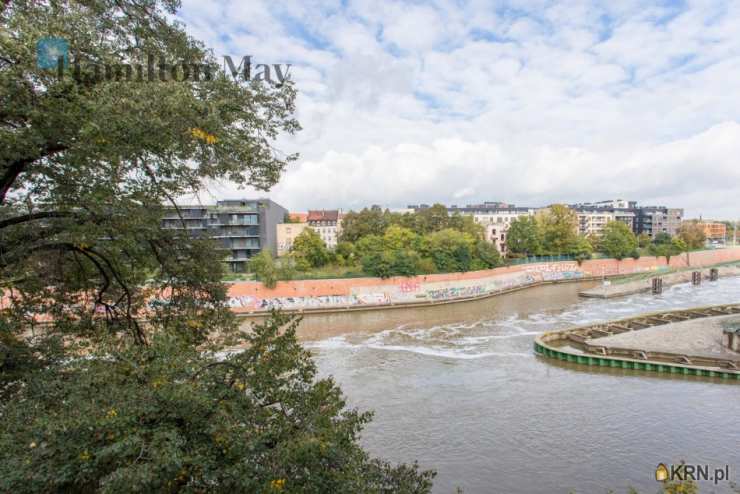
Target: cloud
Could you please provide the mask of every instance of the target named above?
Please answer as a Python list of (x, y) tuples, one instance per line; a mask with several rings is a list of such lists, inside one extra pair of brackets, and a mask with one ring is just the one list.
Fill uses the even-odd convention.
[[(286, 152), (300, 151), (302, 160), (290, 168), (269, 196), (297, 211), (315, 207), (359, 208), (371, 204), (402, 206), (412, 203), (497, 200), (535, 206), (555, 201), (599, 200), (613, 196), (686, 208), (689, 216), (740, 216), (736, 205), (740, 184), (735, 156), (740, 156), (740, 99), (737, 86), (740, 76), (740, 4), (731, 1), (680, 3), (624, 1), (504, 2), (439, 0), (431, 3), (364, 0), (344, 2), (243, 2), (223, 0), (204, 8), (202, 2), (186, 0), (179, 15), (189, 30), (220, 54), (251, 54), (257, 60), (294, 63), (293, 73), (299, 90), (298, 117), (305, 130), (295, 137), (282, 137), (277, 145)], [(224, 184), (212, 185), (212, 194), (232, 196), (251, 194)]]

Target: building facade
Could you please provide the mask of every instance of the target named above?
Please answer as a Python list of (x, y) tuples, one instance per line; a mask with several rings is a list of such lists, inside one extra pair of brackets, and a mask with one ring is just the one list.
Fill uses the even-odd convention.
[(636, 234), (645, 234), (651, 238), (661, 233), (666, 233), (672, 236), (676, 235), (681, 225), (683, 216), (683, 209), (675, 208), (669, 208), (661, 206), (649, 206), (637, 208), (636, 226), (634, 230)]
[(318, 233), (328, 248), (332, 249), (336, 248), (341, 230), (341, 213), (337, 210), (308, 210), (307, 223), (312, 229)]
[(611, 221), (620, 221), (624, 223), (629, 227), (631, 231), (634, 231), (636, 214), (634, 210), (630, 209), (614, 208), (607, 206), (596, 207), (577, 205), (572, 205), (571, 207), (575, 212), (578, 219), (578, 234), (585, 236), (602, 236), (604, 227)]
[(284, 220), (287, 210), (278, 204), (268, 199), (219, 200), (216, 205), (185, 205), (167, 209), (162, 221), (163, 228), (186, 230), (193, 237), (208, 237), (214, 239), (224, 254), (224, 260), (230, 272), (245, 272), (249, 259), (264, 249), (269, 250), (273, 255), (277, 255), (277, 237), (276, 226)]
[(481, 204), (468, 205), (464, 207), (459, 207), (454, 205), (448, 208), (448, 213), (472, 216), (475, 222), (483, 227), (485, 231), (485, 239), (493, 244), (502, 256), (507, 254), (507, 233), (512, 221), (522, 216), (529, 216), (534, 215), (536, 209), (524, 207), (516, 207), (515, 205), (501, 202), (485, 202)]
[(303, 222), (304, 223), (283, 223), (276, 225), (277, 241), (277, 256), (283, 256), (289, 253), (293, 246), (295, 240), (306, 228), (310, 228), (307, 223)]
[(727, 225), (723, 223), (707, 221), (699, 221), (698, 224), (703, 228), (706, 238), (710, 241), (720, 241), (724, 242), (726, 240), (727, 232)]

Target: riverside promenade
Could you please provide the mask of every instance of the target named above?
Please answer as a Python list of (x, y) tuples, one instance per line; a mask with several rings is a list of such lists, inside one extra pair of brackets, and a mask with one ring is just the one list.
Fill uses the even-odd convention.
[(668, 263), (664, 257), (643, 257), (639, 259), (597, 259), (579, 263), (571, 261), (525, 264), (472, 272), (423, 275), (411, 277), (334, 279), (281, 281), (270, 290), (258, 282), (239, 282), (230, 284), (228, 292), (232, 309), (237, 315), (244, 317), (263, 315), (273, 307), (296, 312), (329, 312), (394, 308), (444, 304), (489, 297), (544, 284), (593, 280), (639, 274), (656, 274), (668, 270), (707, 267), (740, 261), (740, 247), (693, 252), (688, 255), (673, 256)]

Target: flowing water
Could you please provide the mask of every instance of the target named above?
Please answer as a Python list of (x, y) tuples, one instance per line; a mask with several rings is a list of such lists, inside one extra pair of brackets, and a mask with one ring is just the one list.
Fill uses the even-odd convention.
[[(642, 493), (656, 493), (655, 469), (659, 462), (705, 464), (717, 469), (729, 464), (731, 478), (740, 483), (740, 385), (704, 379), (675, 377), (615, 369), (598, 370), (544, 359), (533, 354), (533, 337), (544, 331), (656, 311), (740, 301), (740, 278), (730, 278), (698, 287), (677, 284), (659, 296), (643, 294), (613, 300), (577, 299), (577, 284), (534, 288), (467, 308), (456, 323), (436, 324), (432, 315), (428, 321), (364, 334), (359, 328), (348, 334), (307, 343), (314, 353), (322, 375), (333, 375), (346, 394), (350, 406), (375, 410), (374, 421), (366, 428), (362, 442), (372, 454), (398, 462), (420, 461), (421, 466), (438, 470), (434, 492), (449, 493), (460, 487), (467, 493), (585, 493), (624, 492), (632, 485)], [(701, 492), (732, 492), (728, 483), (701, 483)]]

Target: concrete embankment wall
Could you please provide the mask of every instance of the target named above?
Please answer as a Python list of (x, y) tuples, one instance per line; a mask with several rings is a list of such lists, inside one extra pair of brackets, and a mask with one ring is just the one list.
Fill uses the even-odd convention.
[(429, 304), (481, 297), (542, 283), (649, 272), (669, 268), (704, 267), (727, 262), (740, 261), (740, 248), (733, 248), (693, 252), (672, 257), (669, 265), (664, 257), (643, 257), (636, 260), (631, 258), (620, 261), (612, 259), (601, 259), (585, 261), (581, 264), (572, 261), (526, 264), (472, 272), (423, 275), (411, 277), (338, 279), (281, 281), (272, 290), (257, 282), (238, 282), (230, 285), (229, 294), (233, 310), (238, 313), (260, 312), (276, 307), (292, 310), (374, 307), (401, 304)]

